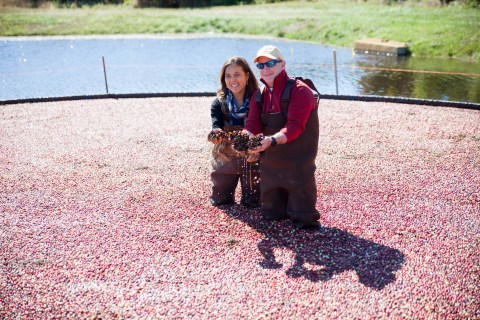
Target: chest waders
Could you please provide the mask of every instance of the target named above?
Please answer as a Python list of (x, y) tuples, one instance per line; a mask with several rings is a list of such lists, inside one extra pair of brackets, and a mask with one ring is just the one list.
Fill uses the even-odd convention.
[[(247, 207), (259, 207), (260, 191), (260, 175), (258, 162), (247, 162), (245, 156), (235, 151), (229, 141), (223, 140), (222, 142), (214, 146), (212, 153), (213, 157), (212, 162), (213, 171), (211, 172), (212, 190), (212, 194), (209, 201), (214, 205), (231, 204), (235, 202), (235, 190), (240, 179), (241, 187), (241, 204)], [(243, 126), (231, 126), (225, 119), (224, 123), (224, 131), (231, 132), (243, 129)], [(222, 110), (225, 116), (224, 119), (228, 118), (228, 111), (222, 102)]]
[[(278, 144), (274, 147), (267, 148), (262, 154), (260, 162), (260, 170), (262, 175), (261, 184), (261, 209), (265, 219), (270, 220), (280, 220), (289, 218), (295, 223), (307, 226), (317, 222), (320, 216), (316, 208), (317, 190), (314, 173), (316, 169), (315, 161), (318, 149), (319, 129), (318, 106), (310, 114), (303, 132), (294, 140), (285, 144)], [(285, 126), (287, 119), (288, 106), (289, 94), (290, 88), (286, 88), (282, 96), (282, 106), (283, 112), (261, 114), (261, 119), (265, 135), (273, 135)]]

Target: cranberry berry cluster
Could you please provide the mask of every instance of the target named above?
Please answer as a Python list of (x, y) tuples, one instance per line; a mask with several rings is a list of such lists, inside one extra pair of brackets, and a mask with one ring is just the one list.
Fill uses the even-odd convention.
[(259, 133), (261, 134), (256, 135), (249, 139), (248, 143), (247, 141), (248, 148), (249, 150), (254, 149), (261, 145), (261, 141), (265, 138), (263, 134)]
[(229, 136), (227, 132), (222, 130), (220, 130), (216, 129), (218, 130), (213, 130), (209, 133), (207, 138), (209, 142), (215, 139), (222, 138), (222, 139), (229, 138)]
[(249, 135), (241, 131), (234, 131), (231, 135), (231, 140), (233, 148), (238, 151), (245, 151), (254, 149), (259, 146), (264, 137), (263, 134), (259, 134), (250, 138)]
[(216, 129), (211, 131), (208, 135), (207, 139), (210, 141), (220, 138), (222, 139), (226, 139), (232, 143), (232, 147), (237, 151), (242, 152), (249, 150), (254, 149), (261, 145), (261, 141), (265, 138), (263, 134), (259, 134), (249, 138), (249, 135), (242, 131), (238, 131), (228, 132), (221, 130)]

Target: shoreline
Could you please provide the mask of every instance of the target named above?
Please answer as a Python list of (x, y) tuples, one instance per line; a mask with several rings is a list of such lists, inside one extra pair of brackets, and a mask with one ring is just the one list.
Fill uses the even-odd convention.
[[(178, 40), (201, 39), (215, 38), (219, 39), (224, 38), (231, 39), (262, 40), (269, 40), (278, 42), (311, 44), (336, 49), (351, 50), (352, 54), (356, 54), (353, 46), (345, 47), (322, 43), (315, 41), (301, 40), (284, 38), (265, 35), (255, 35), (236, 33), (222, 33), (209, 32), (205, 33), (165, 33), (149, 34), (145, 33), (125, 34), (103, 34), (81, 35), (55, 35), (47, 36), (43, 35), (35, 36), (0, 36), (0, 42), (31, 41), (40, 41), (83, 40), (133, 40), (138, 39)], [(446, 61), (451, 60), (476, 64), (480, 63), (472, 60), (462, 58), (440, 57), (428, 57), (420, 56), (420, 58), (427, 58)], [(415, 58), (418, 57), (414, 53), (406, 58)]]
[[(334, 47), (336, 46), (327, 45), (311, 41), (307, 41), (275, 37), (264, 35), (251, 35), (231, 33), (218, 33), (211, 32), (207, 33), (169, 33), (147, 34), (106, 34), (84, 35), (64, 35), (42, 36), (16, 36), (6, 37), (4, 36), (0, 37), (0, 41), (26, 41), (59, 40), (99, 40), (110, 39), (114, 40), (133, 39), (188, 39), (223, 38), (251, 39), (293, 42), (311, 43), (330, 47)], [(341, 47), (345, 49), (349, 47)]]
[[(453, 30), (459, 30), (464, 27), (461, 21), (476, 21), (479, 15), (473, 10), (420, 6), (415, 5), (409, 6), (397, 5), (391, 6), (351, 1), (337, 3), (322, 1), (318, 3), (279, 3), (252, 5), (226, 6), (214, 6), (207, 8), (181, 8), (177, 9), (159, 8), (135, 8), (128, 6), (102, 5), (75, 9), (53, 8), (47, 10), (9, 7), (1, 16), (6, 25), (1, 36), (6, 36), (59, 35), (67, 37), (76, 34), (86, 35), (91, 34), (132, 34), (135, 38), (137, 34), (162, 32), (170, 33), (183, 32), (188, 33), (203, 32), (258, 34), (283, 38), (298, 39), (342, 47), (353, 48), (355, 41), (368, 37), (407, 42), (411, 49), (412, 55), (427, 57), (441, 57), (480, 62), (477, 55), (477, 42), (478, 34), (474, 32), (476, 23), (466, 30), (463, 38), (455, 37), (451, 32), (438, 39), (438, 31), (447, 25)], [(252, 11), (260, 16), (271, 15), (270, 22), (266, 25), (251, 16)], [(401, 19), (405, 22), (401, 24), (385, 23), (385, 21)], [(372, 31), (372, 25), (383, 27)], [(369, 22), (365, 21), (364, 14), (369, 16)]]

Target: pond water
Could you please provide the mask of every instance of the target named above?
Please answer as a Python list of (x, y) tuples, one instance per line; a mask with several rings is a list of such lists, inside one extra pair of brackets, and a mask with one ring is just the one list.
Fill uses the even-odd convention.
[[(244, 38), (225, 36), (136, 37), (119, 36), (115, 37), (34, 38), (0, 38), (0, 101), (30, 98), (93, 95), (106, 93), (102, 60), (104, 56), (107, 76), (108, 92), (117, 94), (132, 93), (179, 93), (214, 92), (217, 88), (220, 68), (225, 59), (234, 55), (241, 55), (251, 62), (257, 50), (265, 44), (273, 44), (281, 49), (287, 62), (288, 75), (312, 78), (321, 94), (336, 94), (347, 95), (373, 95), (480, 103), (480, 64), (454, 60), (389, 57), (383, 56), (355, 54), (351, 49), (336, 48), (310, 43), (274, 39)], [(335, 78), (333, 52), (336, 49), (337, 82)], [(254, 68), (257, 78), (259, 72)]]

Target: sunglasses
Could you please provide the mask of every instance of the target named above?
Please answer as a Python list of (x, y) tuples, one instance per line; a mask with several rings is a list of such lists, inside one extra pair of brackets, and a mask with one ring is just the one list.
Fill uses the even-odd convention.
[(274, 67), (277, 63), (284, 61), (282, 60), (270, 60), (265, 63), (257, 63), (256, 66), (259, 69), (264, 69), (265, 65), (270, 68)]

